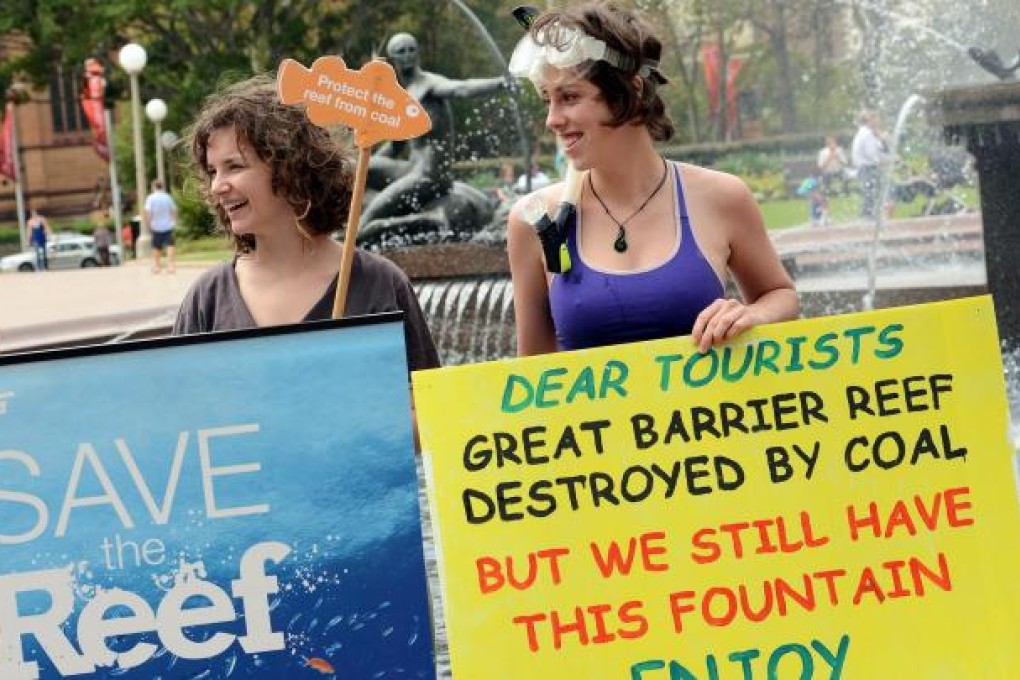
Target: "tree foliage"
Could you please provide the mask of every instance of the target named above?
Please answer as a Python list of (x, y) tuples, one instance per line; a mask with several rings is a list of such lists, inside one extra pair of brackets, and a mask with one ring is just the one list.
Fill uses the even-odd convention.
[[(1013, 0), (982, 0), (975, 5), (947, 0), (616, 0), (644, 12), (665, 44), (662, 69), (673, 83), (662, 90), (686, 142), (719, 138), (719, 126), (709, 120), (701, 49), (706, 41), (718, 41), (725, 55), (737, 55), (745, 62), (736, 87), (758, 103), (756, 114), (766, 134), (845, 129), (860, 106), (894, 109), (911, 91), (937, 85), (948, 77), (980, 80), (985, 75), (967, 57), (964, 49), (972, 44), (997, 48), (1007, 61), (1015, 57), (1015, 36), (1020, 30)], [(56, 68), (77, 75), (86, 56), (104, 59), (110, 83), (123, 99), (128, 91), (125, 73), (116, 65), (117, 50), (132, 40), (145, 46), (149, 60), (140, 80), (143, 100), (161, 96), (170, 106), (164, 128), (180, 130), (191, 120), (205, 96), (226, 81), (273, 69), (284, 56), (307, 63), (319, 55), (339, 54), (355, 68), (381, 52), (389, 35), (406, 30), (419, 37), (424, 68), (458, 78), (497, 75), (502, 67), (484, 39), (453, 0), (166, 0), (158, 4), (146, 0), (4, 0), (0, 20), (0, 35), (16, 33), (28, 39), (29, 51), (0, 63), (0, 87), (5, 89), (15, 74), (45, 86)], [(513, 154), (520, 147), (511, 101), (505, 96), (490, 101), (458, 102), (460, 156)], [(503, 57), (508, 57), (522, 30), (510, 16), (516, 0), (464, 0), (494, 39)], [(526, 84), (520, 95), (527, 129), (535, 138), (542, 135), (543, 108)]]

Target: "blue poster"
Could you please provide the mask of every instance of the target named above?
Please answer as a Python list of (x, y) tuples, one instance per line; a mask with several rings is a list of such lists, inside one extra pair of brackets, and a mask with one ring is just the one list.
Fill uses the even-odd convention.
[(403, 329), (398, 315), (384, 315), (356, 320), (190, 338), (161, 340), (0, 359), (0, 678), (270, 678), (331, 677), (349, 679), (435, 677), (430, 613), (422, 546)]

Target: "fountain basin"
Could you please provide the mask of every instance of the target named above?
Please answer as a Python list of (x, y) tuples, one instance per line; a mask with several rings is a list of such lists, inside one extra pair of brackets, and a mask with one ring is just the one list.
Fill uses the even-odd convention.
[(979, 179), (988, 288), (994, 299), (1000, 335), (1009, 349), (1020, 347), (1020, 268), (1016, 265), (1020, 257), (1020, 80), (982, 85), (947, 88), (927, 95), (929, 122), (942, 129), (945, 139), (951, 143), (963, 143), (974, 157)]

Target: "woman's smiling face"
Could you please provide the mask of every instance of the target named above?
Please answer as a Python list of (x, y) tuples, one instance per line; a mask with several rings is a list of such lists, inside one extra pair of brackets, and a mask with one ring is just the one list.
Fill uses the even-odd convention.
[(609, 129), (606, 125), (610, 118), (609, 110), (599, 88), (590, 81), (580, 78), (565, 78), (548, 82), (542, 89), (542, 97), (547, 105), (546, 127), (555, 134), (561, 143), (564, 153), (579, 170), (591, 167), (597, 157), (598, 141)]
[(250, 145), (244, 140), (239, 138), (234, 127), (219, 128), (210, 134), (206, 150), (206, 172), (210, 182), (209, 189), (217, 211), (227, 220), (234, 235), (266, 233), (282, 224), (289, 225), (294, 222), (294, 211), (283, 197), (273, 191), (271, 168), (260, 159)]

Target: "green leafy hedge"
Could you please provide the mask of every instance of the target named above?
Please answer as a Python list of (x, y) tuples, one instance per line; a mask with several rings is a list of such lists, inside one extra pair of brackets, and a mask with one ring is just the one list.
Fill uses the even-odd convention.
[(187, 181), (181, 190), (174, 192), (174, 197), (178, 207), (179, 222), (176, 235), (186, 240), (201, 239), (218, 233), (218, 227), (214, 216), (207, 206), (194, 181)]

